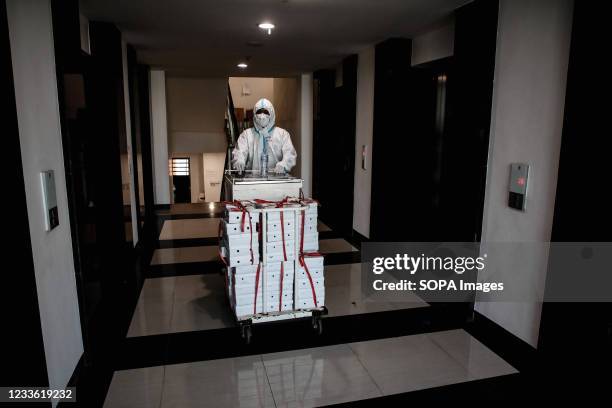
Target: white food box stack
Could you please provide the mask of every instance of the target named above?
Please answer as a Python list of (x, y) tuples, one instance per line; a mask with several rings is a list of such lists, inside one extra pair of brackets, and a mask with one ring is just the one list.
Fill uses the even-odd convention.
[(319, 308), (324, 306), (325, 294), (323, 268), (323, 257), (315, 251), (319, 249), (317, 226), (317, 203), (311, 200), (285, 199), (281, 207), (276, 203), (258, 203), (242, 201), (241, 205), (227, 204), (224, 218), (221, 222), (221, 253), (227, 265), (227, 285), (230, 302), (238, 319), (261, 313), (281, 313), (295, 310)]

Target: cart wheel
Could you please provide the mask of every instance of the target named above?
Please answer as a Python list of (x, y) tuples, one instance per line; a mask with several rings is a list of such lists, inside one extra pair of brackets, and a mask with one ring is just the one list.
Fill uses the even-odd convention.
[(321, 335), (323, 330), (322, 319), (319, 317), (313, 317), (312, 325), (314, 330), (317, 335)]
[(244, 325), (242, 328), (242, 337), (247, 345), (250, 344), (252, 335), (251, 326), (249, 325)]

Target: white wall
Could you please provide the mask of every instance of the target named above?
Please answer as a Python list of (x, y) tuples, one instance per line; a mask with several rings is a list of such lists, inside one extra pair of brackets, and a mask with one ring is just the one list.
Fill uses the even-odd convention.
[[(374, 108), (374, 90), (375, 48), (372, 46), (359, 53), (358, 57), (357, 80), (356, 123), (355, 162), (354, 191), (353, 229), (367, 238), (370, 234), (370, 218), (371, 196), (372, 168), (373, 130)], [(362, 145), (367, 145), (366, 170), (362, 169)]]
[(133, 154), (132, 139), (131, 114), (129, 92), (128, 66), (127, 53), (127, 43), (122, 39), (122, 67), (123, 79), (124, 101), (127, 150), (127, 165), (129, 185), (129, 192), (131, 212), (131, 216), (132, 240), (133, 246), (137, 245), (139, 239), (138, 232), (138, 223), (136, 201), (136, 195), (134, 177)]
[[(45, 353), (50, 387), (55, 389), (65, 387), (83, 351), (72, 249), (59, 113), (51, 12), (49, 0), (7, 0), (7, 9), (18, 121), (29, 224)], [(49, 232), (45, 232), (40, 172), (45, 170), (53, 170), (55, 176), (60, 226)], [(10, 273), (20, 273), (18, 268)]]
[(150, 98), (152, 145), (152, 154), (155, 204), (164, 205), (170, 204), (170, 183), (168, 169), (169, 165), (168, 160), (168, 133), (167, 120), (166, 95), (165, 72), (162, 70), (150, 70)]
[[(252, 109), (257, 101), (262, 98), (265, 98), (273, 102), (274, 94), (274, 78), (243, 77), (229, 77), (229, 83), (235, 108), (242, 108), (246, 110)], [(245, 85), (250, 91), (250, 95), (242, 95), (243, 85)]]
[(205, 197), (205, 201), (210, 202), (217, 202), (220, 200), (221, 184), (223, 176), (223, 171), (226, 154), (225, 152), (221, 153), (205, 153), (202, 155), (203, 165), (203, 178)]
[(312, 172), (313, 150), (313, 75), (310, 73), (300, 75), (300, 87), (299, 96), (300, 100), (299, 107), (300, 139), (300, 147), (298, 161), (300, 168), (299, 175), (303, 180), (303, 192), (306, 197), (310, 197), (312, 193)]
[(227, 94), (227, 78), (190, 78), (172, 77), (166, 79), (166, 88), (168, 120), (168, 144), (170, 152), (192, 153), (215, 152), (224, 152), (227, 146), (224, 125)]
[[(482, 233), (482, 242), (545, 242), (550, 240), (554, 208), (558, 165), (563, 120), (567, 70), (569, 54), (573, 2), (569, 0), (501, 0), (500, 4), (489, 158)], [(537, 346), (541, 309), (541, 304), (536, 302), (496, 303), (477, 302), (474, 308), (533, 346)], [(509, 165), (513, 162), (524, 162), (530, 164), (527, 210), (523, 213), (509, 208), (507, 204), (507, 191), (509, 180)], [(543, 291), (547, 265), (547, 253), (541, 253), (539, 257), (533, 258), (526, 272), (532, 282), (524, 291)], [(488, 267), (510, 280), (513, 276), (512, 259), (521, 257), (521, 253), (512, 253), (504, 260)], [(480, 278), (486, 280), (488, 275), (484, 273)]]
[(439, 22), (428, 30), (416, 36), (412, 40), (412, 46), (411, 65), (415, 65), (451, 56), (454, 54), (454, 46), (455, 24), (454, 17), (450, 17)]

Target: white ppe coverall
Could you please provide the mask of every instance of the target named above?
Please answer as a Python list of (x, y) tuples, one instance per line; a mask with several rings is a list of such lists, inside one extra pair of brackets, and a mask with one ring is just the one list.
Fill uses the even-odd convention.
[[(262, 155), (267, 151), (268, 161), (268, 169), (277, 173), (288, 172), (295, 166), (296, 162), (297, 154), (291, 140), (290, 134), (285, 130), (275, 126), (275, 112), (272, 103), (266, 99), (261, 99), (254, 105), (254, 118), (253, 116), (254, 127), (247, 129), (240, 134), (235, 148), (232, 153), (232, 164), (233, 168), (240, 171), (245, 170), (261, 170)], [(261, 113), (256, 114), (259, 109), (266, 109), (270, 114)]]

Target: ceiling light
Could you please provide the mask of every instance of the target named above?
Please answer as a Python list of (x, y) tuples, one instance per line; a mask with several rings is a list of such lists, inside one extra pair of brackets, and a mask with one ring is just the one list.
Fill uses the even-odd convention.
[(237, 63), (237, 67), (242, 68), (240, 69), (244, 69), (248, 67), (248, 65), (246, 63), (242, 62), (238, 64)]
[(274, 24), (267, 22), (263, 22), (265, 23), (260, 23), (258, 26), (260, 29), (267, 30), (268, 34), (270, 35), (275, 26)]

